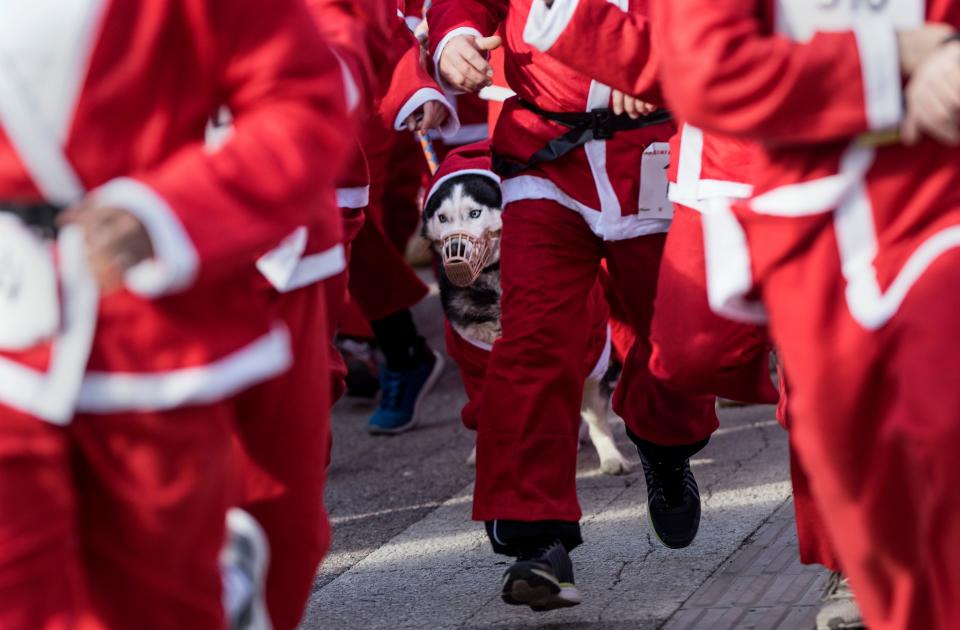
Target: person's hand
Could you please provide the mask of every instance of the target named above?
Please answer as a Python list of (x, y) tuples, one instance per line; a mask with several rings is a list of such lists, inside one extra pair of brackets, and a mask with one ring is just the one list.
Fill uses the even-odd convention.
[(930, 55), (936, 51), (946, 39), (954, 33), (955, 29), (950, 25), (938, 23), (927, 23), (915, 29), (899, 31), (897, 35), (898, 52), (901, 66), (901, 72), (904, 77), (910, 77)]
[(448, 110), (442, 103), (433, 100), (427, 102), (416, 112), (407, 117), (405, 123), (408, 130), (412, 132), (419, 131), (426, 134), (429, 130), (438, 128), (448, 119)]
[(638, 119), (639, 117), (648, 115), (656, 110), (656, 106), (628, 95), (618, 90), (613, 90), (611, 99), (613, 112), (618, 115), (625, 113), (632, 119)]
[(84, 231), (88, 258), (95, 278), (104, 294), (113, 292), (123, 286), (124, 274), (131, 268), (154, 255), (153, 245), (145, 227), (135, 215), (120, 208), (98, 205), (94, 201), (86, 200), (64, 211), (59, 220), (60, 225), (74, 224)]
[(502, 45), (502, 40), (499, 36), (483, 37), (478, 38), (470, 35), (462, 35), (453, 38), (446, 43), (440, 57), (438, 67), (441, 76), (448, 84), (457, 89), (469, 92), (475, 92), (487, 86), (492, 84), (493, 69), (486, 58), (486, 54)]
[(953, 146), (960, 144), (960, 42), (954, 41), (941, 46), (926, 59), (915, 71), (907, 86), (906, 93), (906, 114), (901, 130), (901, 137), (905, 144), (912, 145), (919, 141), (922, 135), (927, 135), (940, 142)]

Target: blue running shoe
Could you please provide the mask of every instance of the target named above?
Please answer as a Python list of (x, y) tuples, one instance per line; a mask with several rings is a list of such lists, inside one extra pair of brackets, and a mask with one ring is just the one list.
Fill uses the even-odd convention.
[(374, 434), (396, 434), (412, 429), (418, 421), (418, 411), (422, 401), (435, 384), (443, 370), (444, 364), (443, 357), (437, 352), (432, 350), (427, 360), (422, 364), (411, 371), (401, 372), (392, 371), (382, 367), (380, 371), (380, 386), (382, 394), (379, 406), (370, 419), (368, 425), (368, 430)]

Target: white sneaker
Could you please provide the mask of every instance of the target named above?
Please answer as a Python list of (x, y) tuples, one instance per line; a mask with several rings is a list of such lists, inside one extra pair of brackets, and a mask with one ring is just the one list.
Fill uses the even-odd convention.
[(223, 584), (223, 604), (230, 630), (272, 630), (265, 599), (265, 583), (269, 560), (269, 545), (262, 527), (248, 512), (238, 508), (233, 508), (227, 511), (226, 524), (226, 540), (220, 555), (220, 565)]

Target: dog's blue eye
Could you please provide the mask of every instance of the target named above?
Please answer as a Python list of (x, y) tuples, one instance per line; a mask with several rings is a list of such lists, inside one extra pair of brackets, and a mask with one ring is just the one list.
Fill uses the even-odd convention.
[(470, 218), (475, 219), (479, 218), (483, 210), (479, 209), (473, 209), (475, 210), (471, 210), (470, 215), (469, 213)]
[(438, 217), (438, 221), (441, 223), (446, 223), (447, 221), (447, 217), (444, 215), (443, 214), (439, 214)]

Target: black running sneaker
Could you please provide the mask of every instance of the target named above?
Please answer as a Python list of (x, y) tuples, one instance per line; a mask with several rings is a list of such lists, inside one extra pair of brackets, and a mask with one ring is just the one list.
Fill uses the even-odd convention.
[(583, 600), (574, 583), (572, 563), (566, 550), (560, 541), (555, 541), (549, 545), (521, 555), (518, 559), (505, 573), (502, 580), (502, 598), (505, 603), (512, 605), (528, 605), (533, 611), (541, 612), (578, 605)]
[(677, 549), (686, 547), (692, 543), (698, 531), (701, 513), (699, 489), (689, 464), (689, 459), (684, 459), (679, 463), (651, 462), (640, 451), (647, 489), (647, 512), (650, 523), (659, 540), (668, 548)]

